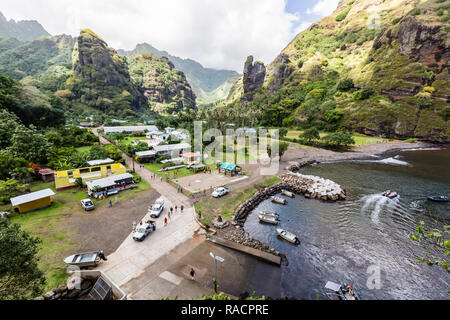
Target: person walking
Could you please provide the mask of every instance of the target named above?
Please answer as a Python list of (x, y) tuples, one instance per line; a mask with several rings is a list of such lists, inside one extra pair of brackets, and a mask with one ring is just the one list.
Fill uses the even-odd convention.
[(177, 213), (178, 207), (176, 204), (175, 209), (175, 213)]
[(136, 221), (133, 221), (132, 228), (133, 231), (137, 230), (136, 229), (136, 225), (137, 227)]
[(184, 205), (181, 205), (181, 209), (180, 207), (181, 211), (181, 213), (183, 213), (184, 207)]
[(109, 202), (109, 207), (112, 207), (113, 205), (111, 199)]
[(166, 218), (165, 216), (164, 221), (165, 226), (167, 226), (168, 222), (167, 217)]
[[(172, 213), (172, 210), (169, 211), (168, 213), (168, 218), (171, 219), (171, 213)], [(171, 208), (172, 209), (172, 208)]]
[(191, 268), (190, 271), (190, 275), (192, 280), (195, 281), (195, 272), (194, 268)]

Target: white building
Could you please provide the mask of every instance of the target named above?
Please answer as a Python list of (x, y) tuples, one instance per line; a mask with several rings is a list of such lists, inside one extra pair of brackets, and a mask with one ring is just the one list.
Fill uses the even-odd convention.
[(155, 126), (121, 126), (117, 127), (104, 127), (104, 130), (105, 134), (110, 135), (118, 134), (123, 132), (126, 133), (144, 132), (147, 131), (149, 132), (158, 131), (158, 128)]

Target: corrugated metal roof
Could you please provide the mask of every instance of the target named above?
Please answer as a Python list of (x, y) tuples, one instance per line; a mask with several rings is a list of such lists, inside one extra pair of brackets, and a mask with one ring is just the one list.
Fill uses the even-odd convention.
[(39, 191), (12, 198), (10, 200), (13, 207), (26, 203), (52, 196), (56, 194), (50, 189), (45, 189)]
[(154, 147), (155, 152), (162, 152), (167, 151), (180, 150), (189, 149), (191, 148), (190, 144), (186, 143), (181, 143), (181, 144), (163, 145)]
[(131, 178), (134, 176), (128, 173), (127, 173), (119, 175), (113, 176), (97, 180), (89, 181), (86, 182), (87, 187), (91, 190), (96, 187), (105, 188), (113, 186), (117, 184), (116, 182), (119, 181)]
[(136, 156), (141, 157), (151, 156), (155, 156), (156, 154), (156, 152), (154, 151), (144, 151), (142, 152), (136, 152)]
[(89, 161), (87, 163), (91, 166), (95, 166), (105, 164), (109, 164), (114, 162), (114, 160), (109, 158), (106, 159), (99, 160), (95, 160)]
[(109, 133), (131, 132), (137, 132), (144, 131), (146, 130), (150, 132), (153, 131), (158, 131), (158, 128), (155, 126), (119, 126), (115, 127), (104, 127), (104, 131), (106, 134)]

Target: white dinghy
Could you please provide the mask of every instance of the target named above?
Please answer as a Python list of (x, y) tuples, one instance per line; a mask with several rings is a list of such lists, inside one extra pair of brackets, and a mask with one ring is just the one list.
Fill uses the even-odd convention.
[(300, 241), (296, 235), (294, 235), (294, 234), (282, 229), (277, 229), (277, 232), (280, 237), (289, 242), (293, 244), (299, 245), (300, 243)]
[(266, 223), (276, 225), (278, 224), (278, 219), (276, 217), (267, 215), (260, 215), (258, 216), (260, 221)]
[(279, 218), (279, 214), (275, 212), (263, 211), (261, 211), (260, 214), (261, 215), (274, 217), (278, 219)]
[(296, 197), (295, 196), (294, 193), (291, 192), (286, 190), (282, 190), (282, 195), (292, 198)]
[(280, 197), (272, 197), (272, 202), (279, 204), (286, 205), (287, 203), (288, 202), (284, 199)]

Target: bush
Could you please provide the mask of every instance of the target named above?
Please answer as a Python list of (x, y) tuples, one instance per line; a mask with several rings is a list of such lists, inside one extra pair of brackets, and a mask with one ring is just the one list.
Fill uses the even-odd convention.
[(421, 14), (421, 10), (418, 8), (414, 9), (411, 13), (411, 15), (416, 16)]
[(347, 131), (343, 130), (344, 131), (339, 131), (332, 133), (328, 134), (327, 136), (323, 138), (323, 140), (326, 144), (327, 145), (331, 147), (347, 147), (347, 146), (355, 144), (355, 140), (353, 138), (351, 133)]
[(446, 121), (450, 119), (450, 106), (447, 106), (443, 108), (441, 112), (441, 115)]
[(348, 78), (348, 79), (341, 80), (338, 85), (337, 90), (340, 91), (345, 92), (350, 90), (354, 88), (354, 83), (352, 79)]
[(361, 100), (366, 100), (370, 98), (371, 96), (375, 94), (375, 91), (371, 88), (365, 88), (365, 89), (354, 92), (354, 100), (358, 101)]
[(311, 144), (312, 140), (319, 140), (320, 138), (320, 134), (319, 130), (315, 127), (314, 127), (307, 129), (302, 133), (299, 136), (299, 138), (305, 142), (305, 144)]
[(351, 6), (346, 7), (336, 18), (336, 22), (337, 21), (339, 22), (342, 21), (346, 18), (348, 14), (351, 9)]

